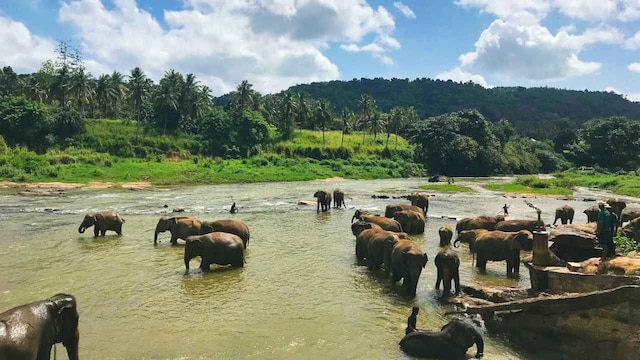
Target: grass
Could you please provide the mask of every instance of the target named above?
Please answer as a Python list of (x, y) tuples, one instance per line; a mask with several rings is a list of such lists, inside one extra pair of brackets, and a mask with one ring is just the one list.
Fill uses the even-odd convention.
[(616, 246), (616, 251), (621, 254), (626, 255), (632, 251), (640, 252), (640, 245), (636, 244), (634, 240), (628, 238), (621, 233), (617, 233), (615, 239), (614, 237), (614, 242)]
[(485, 188), (494, 191), (498, 191), (506, 193), (530, 194), (543, 195), (560, 195), (569, 196), (573, 194), (572, 189), (554, 187), (542, 188), (537, 188), (514, 183), (509, 184), (492, 184), (484, 185)]
[(427, 190), (431, 190), (441, 192), (456, 193), (460, 193), (473, 192), (473, 189), (465, 186), (452, 184), (444, 184), (440, 185), (432, 184), (424, 185), (419, 186), (420, 189)]
[(640, 197), (640, 177), (637, 172), (632, 172), (627, 175), (619, 175), (607, 174), (591, 170), (592, 171), (570, 171), (557, 174), (556, 176), (574, 184), (576, 186), (595, 188), (610, 191), (617, 194), (636, 197)]

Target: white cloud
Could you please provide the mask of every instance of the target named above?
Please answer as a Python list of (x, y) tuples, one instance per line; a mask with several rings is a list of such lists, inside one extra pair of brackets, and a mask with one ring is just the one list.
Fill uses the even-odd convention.
[(640, 19), (640, 0), (621, 0), (621, 5), (622, 11), (618, 14), (618, 18), (622, 21), (628, 22), (633, 21)]
[(415, 19), (416, 17), (415, 13), (413, 12), (411, 8), (401, 2), (398, 1), (393, 3), (393, 6), (401, 12), (404, 16), (408, 18)]
[(443, 80), (451, 80), (457, 82), (466, 82), (471, 81), (482, 86), (486, 88), (491, 88), (492, 86), (488, 84), (483, 76), (476, 74), (472, 74), (463, 70), (459, 67), (452, 69), (452, 70), (440, 73), (436, 75), (436, 79)]
[(606, 19), (610, 17), (616, 12), (618, 0), (555, 0), (554, 5), (558, 8), (560, 12), (569, 17), (584, 20), (589, 20), (594, 21)]
[(15, 72), (22, 73), (27, 73), (37, 71), (45, 60), (54, 58), (56, 46), (52, 40), (45, 38), (33, 35), (24, 24), (7, 17), (0, 16), (0, 55), (0, 66), (11, 66)]
[(457, 0), (456, 4), (463, 7), (470, 8), (479, 8), (482, 12), (492, 14), (502, 19), (509, 19), (523, 23), (535, 23), (545, 17), (551, 9), (551, 0)]
[(640, 49), (640, 32), (637, 32), (634, 36), (630, 38), (625, 41), (625, 47), (629, 49), (635, 50)]
[[(185, 73), (192, 72), (217, 93), (229, 91), (243, 79), (250, 80), (259, 91), (278, 91), (296, 83), (331, 80), (339, 77), (338, 68), (321, 52), (332, 44), (345, 44), (346, 51), (365, 51), (384, 63), (393, 62), (386, 53), (401, 46), (392, 35), (395, 28), (394, 19), (383, 6), (372, 8), (366, 1), (358, 0), (183, 0), (184, 9), (163, 12), (164, 25), (150, 14), (138, 7), (136, 0), (114, 0), (114, 6), (106, 7), (101, 0), (66, 0), (62, 4), (59, 14), (60, 20), (76, 29), (84, 52), (92, 62), (89, 68), (93, 71), (104, 68), (114, 68), (124, 72), (138, 65), (156, 79), (160, 78), (165, 70), (172, 68)], [(373, 36), (373, 43), (362, 45), (362, 40)]]
[(617, 29), (605, 27), (589, 29), (577, 36), (560, 30), (555, 36), (545, 27), (538, 24), (522, 25), (511, 21), (495, 20), (481, 35), (475, 46), (475, 51), (459, 56), (462, 66), (475, 68), (495, 74), (505, 79), (522, 79), (537, 80), (560, 79), (594, 73), (600, 68), (601, 64), (594, 62), (587, 62), (579, 59), (578, 55), (586, 46), (598, 43), (614, 43), (622, 41), (622, 35)]
[(612, 92), (621, 95), (630, 101), (636, 102), (640, 102), (640, 93), (630, 93), (626, 94), (620, 91), (616, 88), (611, 86), (609, 86), (605, 88), (606, 93), (607, 92)]
[(627, 66), (628, 70), (633, 72), (637, 72), (640, 73), (640, 63), (636, 62), (637, 63), (632, 63)]

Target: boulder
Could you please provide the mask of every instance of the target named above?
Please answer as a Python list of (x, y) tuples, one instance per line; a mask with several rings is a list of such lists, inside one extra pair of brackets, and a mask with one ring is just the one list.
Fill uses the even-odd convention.
[(561, 225), (552, 230), (549, 235), (549, 241), (550, 241), (559, 246), (563, 246), (585, 249), (594, 249), (597, 238), (595, 234), (596, 227), (596, 223), (589, 223), (587, 224), (575, 224)]
[(601, 262), (600, 258), (593, 258), (577, 263), (572, 263), (567, 266), (570, 270), (586, 274), (624, 275), (631, 276), (640, 276), (640, 256), (636, 254), (629, 254), (632, 256), (618, 257), (612, 258), (602, 263)]

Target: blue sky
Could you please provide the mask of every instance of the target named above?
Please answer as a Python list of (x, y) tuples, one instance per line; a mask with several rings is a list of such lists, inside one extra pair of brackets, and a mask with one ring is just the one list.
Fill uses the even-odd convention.
[(218, 95), (227, 92), (243, 79), (250, 80), (260, 92), (275, 92), (297, 83), (366, 77), (436, 78), (478, 82), (484, 86), (549, 86), (562, 88), (616, 91), (640, 102), (640, 0), (408, 0), (398, 1), (332, 0), (0, 0), (0, 65), (10, 65), (20, 72), (36, 71), (44, 59), (53, 58), (57, 40), (69, 40), (83, 51), (86, 66), (94, 75), (115, 70), (127, 73), (135, 66), (140, 66), (156, 81), (170, 67), (185, 73), (194, 73)]

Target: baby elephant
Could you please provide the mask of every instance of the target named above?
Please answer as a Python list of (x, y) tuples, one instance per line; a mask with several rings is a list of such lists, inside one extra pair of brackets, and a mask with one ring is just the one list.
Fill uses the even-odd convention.
[(104, 212), (100, 212), (87, 214), (84, 218), (78, 229), (79, 233), (84, 233), (87, 228), (94, 226), (94, 236), (96, 237), (100, 236), (104, 237), (107, 230), (114, 231), (119, 235), (122, 235), (122, 225), (126, 222), (120, 215), (115, 212), (102, 211)]
[(451, 296), (451, 282), (455, 282), (455, 294), (459, 296), (460, 290), (459, 268), (460, 262), (459, 256), (450, 246), (446, 246), (439, 251), (435, 258), (435, 265), (437, 269), (437, 279), (435, 287), (439, 291), (441, 281), (444, 282), (444, 290), (442, 294), (443, 299)]
[(203, 235), (195, 236), (190, 236), (186, 238), (184, 257), (184, 261), (187, 272), (189, 269), (189, 263), (192, 258), (199, 256), (201, 257), (200, 269), (204, 272), (209, 271), (211, 264), (226, 265), (231, 265), (235, 267), (243, 267), (245, 262), (244, 255), (244, 245), (242, 239), (236, 235), (222, 232), (214, 232)]

